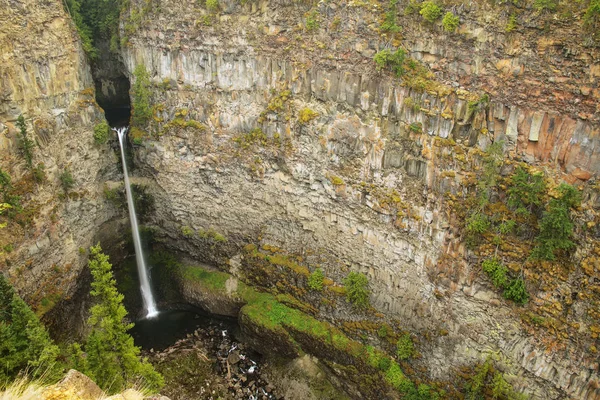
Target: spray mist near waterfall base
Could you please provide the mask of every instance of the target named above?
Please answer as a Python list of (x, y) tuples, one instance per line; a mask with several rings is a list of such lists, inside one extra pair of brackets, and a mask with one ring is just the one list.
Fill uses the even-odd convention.
[(128, 127), (112, 128), (116, 133), (117, 131), (120, 146), (126, 194), (130, 218), (138, 272), (142, 297), (146, 312), (146, 318), (151, 318), (156, 317), (158, 313), (150, 284), (148, 271), (142, 249), (137, 220), (129, 179), (124, 149), (125, 143), (125, 137)]

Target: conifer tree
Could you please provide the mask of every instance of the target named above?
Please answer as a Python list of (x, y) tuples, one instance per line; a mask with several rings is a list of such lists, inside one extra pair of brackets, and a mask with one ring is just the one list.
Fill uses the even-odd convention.
[(4, 277), (0, 273), (0, 385), (8, 382), (16, 377), (19, 372), (26, 372), (33, 377), (37, 378), (42, 376), (49, 381), (58, 379), (62, 371), (62, 365), (58, 363), (59, 349), (52, 341), (46, 329), (28, 305), (23, 301)]
[(560, 196), (550, 200), (547, 211), (544, 214), (539, 224), (540, 232), (536, 240), (537, 244), (533, 250), (531, 255), (533, 259), (555, 260), (557, 250), (568, 250), (574, 247), (575, 243), (572, 241), (574, 225), (570, 217), (570, 209), (578, 206), (581, 200), (581, 194), (575, 187), (562, 183), (557, 190)]
[(132, 90), (132, 111), (131, 118), (133, 126), (141, 127), (145, 126), (152, 116), (152, 110), (150, 104), (150, 88), (149, 90), (150, 82), (148, 72), (143, 64), (140, 64), (135, 67), (134, 73), (135, 81)]
[(16, 123), (19, 128), (19, 137), (18, 146), (29, 168), (32, 169), (33, 167), (33, 149), (35, 145), (34, 141), (30, 139), (27, 134), (27, 130), (25, 122), (23, 115), (19, 115)]
[(91, 294), (97, 302), (91, 309), (91, 315), (88, 322), (92, 329), (84, 347), (87, 354), (87, 373), (100, 387), (111, 392), (118, 391), (141, 380), (151, 390), (158, 390), (163, 384), (163, 378), (146, 360), (139, 357), (140, 349), (134, 345), (133, 338), (127, 333), (134, 325), (125, 321), (127, 312), (122, 303), (123, 295), (118, 292), (108, 258), (102, 251), (101, 247), (98, 245), (90, 248), (90, 258), (89, 265), (93, 278)]

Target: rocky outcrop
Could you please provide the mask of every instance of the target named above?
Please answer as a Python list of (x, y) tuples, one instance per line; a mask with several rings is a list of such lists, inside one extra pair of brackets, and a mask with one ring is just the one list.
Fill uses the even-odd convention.
[[(148, 128), (149, 138), (136, 152), (141, 173), (156, 182), (148, 188), (157, 201), (153, 224), (170, 246), (221, 265), (224, 253), (233, 256), (228, 263), (234, 275), (239, 272), (239, 249), (247, 242), (271, 245), (302, 256), (308, 265), (319, 266), (339, 283), (349, 269), (367, 273), (373, 293), (370, 299), (378, 310), (403, 322), (412, 332), (427, 332), (434, 338), (419, 350), (432, 378), (449, 379), (456, 367), (471, 364), (492, 354), (511, 377), (511, 383), (535, 398), (597, 398), (598, 392), (597, 359), (575, 344), (566, 353), (548, 352), (534, 337), (523, 330), (518, 312), (490, 289), (464, 259), (442, 271), (444, 256), (466, 255), (454, 222), (444, 206), (444, 194), (463, 194), (461, 165), (466, 155), (501, 139), (507, 144), (511, 157), (565, 171), (571, 180), (587, 180), (599, 172), (594, 94), (588, 90), (559, 101), (541, 100), (543, 93), (533, 93), (528, 70), (515, 66), (531, 56), (531, 49), (514, 58), (515, 48), (491, 46), (494, 41), (512, 40), (507, 35), (484, 32), (478, 21), (467, 16), (460, 35), (447, 35), (421, 27), (406, 31), (405, 43), (413, 55), (431, 66), (443, 82), (422, 88), (375, 71), (371, 56), (384, 45), (373, 28), (380, 15), (365, 8), (325, 2), (316, 8), (321, 28), (311, 33), (295, 27), (303, 22), (308, 6), (276, 2), (261, 2), (241, 6), (222, 1), (220, 14), (211, 13), (195, 4), (169, 2), (161, 5), (161, 13), (147, 15), (143, 27), (136, 30), (122, 54), (130, 76), (135, 66), (144, 63), (153, 81), (154, 119)], [(585, 62), (597, 54), (585, 50), (569, 64), (595, 83), (598, 78)], [(540, 82), (560, 94), (573, 89), (567, 80), (552, 84), (553, 74), (545, 68)], [(509, 86), (490, 63), (513, 77)], [(341, 32), (333, 27), (336, 17), (344, 24)], [(565, 103), (581, 104), (582, 114)], [(467, 44), (476, 46), (475, 57), (470, 56)], [(216, 232), (228, 241), (218, 240), (206, 232)], [(493, 93), (488, 104), (481, 90)], [(332, 313), (340, 322), (345, 316)], [(536, 58), (531, 65), (544, 64)]]
[[(103, 181), (112, 176), (118, 176), (116, 159), (107, 145), (94, 145), (93, 129), (104, 117), (94, 98), (94, 89), (89, 67), (73, 24), (60, 1), (44, 2), (25, 0), (14, 2), (0, 9), (0, 51), (2, 59), (0, 70), (0, 168), (10, 174), (14, 193), (20, 195), (23, 211), (7, 221), (9, 225), (0, 232), (0, 245), (4, 250), (0, 260), (0, 271), (8, 275), (21, 294), (41, 315), (58, 303), (73, 296), (76, 291), (78, 278), (87, 261), (86, 250), (93, 242), (98, 226), (114, 216), (114, 207), (109, 207), (103, 195)], [(36, 181), (19, 152), (16, 120), (19, 115), (24, 115), (29, 137), (37, 142), (33, 152), (33, 166), (43, 171)], [(73, 177), (73, 185), (65, 192), (60, 177), (68, 170)], [(84, 305), (80, 304), (70, 314), (70, 319), (81, 319)]]

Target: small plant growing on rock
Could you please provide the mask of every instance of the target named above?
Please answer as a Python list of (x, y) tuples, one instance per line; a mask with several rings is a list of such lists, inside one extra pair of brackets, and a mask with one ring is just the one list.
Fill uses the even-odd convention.
[(515, 14), (514, 13), (510, 15), (507, 23), (505, 28), (505, 32), (509, 33), (515, 30), (517, 26), (517, 19)]
[(33, 140), (29, 139), (27, 132), (26, 124), (23, 115), (18, 116), (16, 124), (19, 129), (18, 147), (28, 166), (31, 170), (33, 167), (33, 148), (36, 146)]
[(458, 27), (460, 22), (459, 17), (455, 16), (452, 12), (447, 12), (444, 16), (442, 20), (442, 24), (445, 31), (452, 32), (454, 32)]
[(482, 266), (483, 271), (486, 273), (494, 285), (499, 288), (503, 288), (507, 286), (508, 282), (508, 269), (503, 265), (500, 262), (497, 258), (490, 258), (483, 261)]
[(522, 305), (526, 303), (529, 299), (529, 295), (525, 286), (524, 280), (520, 277), (515, 279), (514, 279), (509, 283), (504, 292), (503, 295), (506, 299), (511, 300), (518, 304)]
[(319, 15), (318, 11), (314, 10), (309, 12), (304, 16), (306, 16), (306, 20), (305, 24), (307, 32), (308, 31), (314, 31), (318, 29), (319, 27)]
[(194, 235), (194, 231), (191, 227), (187, 226), (182, 226), (181, 229), (182, 234), (186, 237), (190, 237)]
[(404, 49), (399, 48), (394, 52), (387, 49), (382, 50), (375, 54), (374, 59), (376, 64), (377, 70), (382, 70), (386, 68), (390, 68), (398, 77), (404, 75), (405, 71), (404, 64), (406, 57), (406, 53)]
[(138, 64), (135, 68), (134, 72), (135, 82), (132, 89), (132, 109), (131, 118), (132, 124), (138, 127), (142, 127), (145, 126), (152, 116), (152, 108), (150, 105), (150, 81), (148, 73), (145, 66), (142, 64)]
[(218, 0), (206, 0), (206, 6), (208, 10), (213, 12), (219, 9), (219, 4)]
[(346, 292), (346, 297), (348, 301), (358, 308), (365, 309), (369, 307), (369, 299), (368, 278), (364, 274), (353, 271), (349, 273), (343, 281)]
[(432, 0), (429, 0), (422, 3), (421, 7), (420, 14), (425, 20), (431, 23), (435, 22), (437, 20), (441, 17), (442, 13), (442, 8)]
[(318, 117), (319, 114), (309, 108), (304, 108), (299, 111), (298, 117), (298, 121), (303, 124), (307, 124), (308, 123), (317, 117)]
[(108, 140), (110, 132), (110, 128), (107, 122), (105, 121), (104, 121), (94, 126), (94, 131), (94, 135), (93, 135), (95, 143), (99, 145), (105, 144)]
[(399, 359), (404, 360), (411, 358), (414, 354), (414, 345), (412, 340), (409, 334), (405, 333), (406, 334), (401, 335), (397, 342), (396, 347), (396, 353)]
[(398, 33), (401, 29), (396, 22), (396, 6), (399, 0), (390, 0), (387, 13), (385, 13), (384, 20), (381, 25), (381, 29), (383, 32)]
[(65, 169), (60, 175), (59, 177), (61, 184), (62, 187), (65, 192), (67, 192), (73, 187), (75, 182), (73, 177), (69, 169)]
[(38, 163), (37, 167), (32, 168), (32, 173), (34, 180), (38, 183), (42, 183), (46, 181), (47, 179), (45, 171), (45, 165), (42, 163)]
[(318, 291), (322, 291), (323, 289), (324, 275), (321, 269), (317, 268), (316, 270), (312, 272), (308, 279), (308, 286), (311, 290)]

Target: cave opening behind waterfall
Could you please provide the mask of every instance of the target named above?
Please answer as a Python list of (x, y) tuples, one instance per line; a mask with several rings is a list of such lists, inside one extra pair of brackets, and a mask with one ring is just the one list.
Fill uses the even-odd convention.
[(104, 110), (107, 121), (111, 127), (121, 127), (128, 126), (131, 112), (131, 106), (129, 94), (130, 83), (126, 77), (122, 75), (122, 78), (116, 78), (110, 82), (96, 81), (96, 98), (98, 103)]

